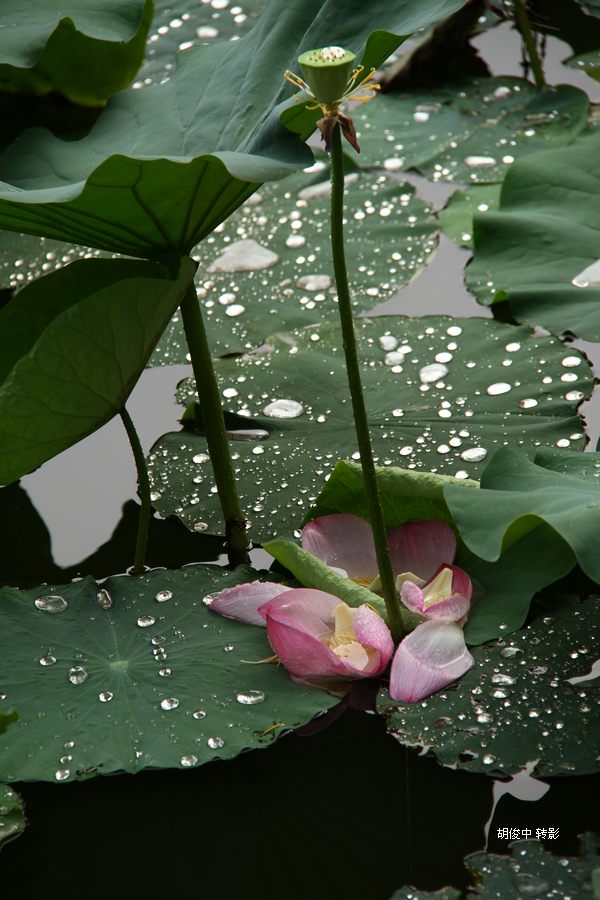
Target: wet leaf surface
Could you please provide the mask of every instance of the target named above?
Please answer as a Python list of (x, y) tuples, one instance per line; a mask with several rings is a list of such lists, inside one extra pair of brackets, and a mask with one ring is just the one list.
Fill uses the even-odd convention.
[(378, 708), (388, 719), (388, 729), (402, 744), (427, 748), (441, 763), (474, 772), (505, 775), (514, 774), (531, 762), (536, 762), (533, 774), (538, 777), (597, 773), (600, 760), (594, 736), (600, 725), (600, 708), (597, 687), (589, 687), (584, 680), (572, 685), (567, 679), (585, 675), (600, 652), (600, 637), (595, 626), (600, 606), (599, 598), (589, 598), (584, 601), (563, 598), (547, 609), (539, 609), (531, 623), (514, 635), (471, 650), (476, 664), (454, 687), (440, 692), (419, 703), (397, 705), (384, 690), (379, 695)]
[[(194, 250), (194, 258), (200, 261), (196, 284), (212, 352), (216, 355), (239, 352), (261, 345), (272, 332), (312, 325), (338, 317), (338, 311), (329, 236), (330, 210), (329, 171), (319, 162), (316, 173), (295, 175), (272, 186), (266, 186)], [(438, 226), (428, 206), (416, 197), (413, 187), (378, 175), (351, 175), (347, 177), (345, 247), (354, 310), (357, 314), (389, 299), (427, 263), (436, 245)], [(181, 318), (177, 313), (158, 346), (150, 363), (169, 364), (189, 362)]]
[[(476, 477), (489, 453), (506, 442), (532, 448), (565, 440), (576, 449), (583, 446), (581, 423), (575, 412), (577, 403), (564, 397), (575, 386), (587, 395), (592, 381), (585, 361), (576, 369), (564, 369), (565, 348), (555, 338), (533, 337), (529, 331), (476, 319), (382, 317), (372, 321), (356, 321), (364, 384), (376, 460), (380, 466), (395, 465), (465, 478)], [(242, 504), (250, 520), (253, 540), (291, 532), (303, 519), (338, 459), (358, 457), (339, 328), (333, 324), (269, 338), (274, 351), (217, 361), (217, 372), (228, 416), (236, 414), (229, 427)], [(154, 503), (162, 515), (175, 514), (192, 530), (222, 533), (222, 519), (204, 437), (191, 429), (162, 436), (148, 456)], [(180, 386), (178, 401), (186, 405), (194, 399), (194, 385), (189, 381)]]
[(10, 645), (11, 666), (3, 675), (4, 704), (10, 703), (19, 709), (19, 721), (8, 730), (1, 742), (2, 777), (7, 781), (32, 779), (61, 782), (119, 771), (135, 772), (148, 767), (191, 768), (217, 758), (227, 760), (247, 748), (267, 746), (282, 733), (305, 723), (339, 701), (326, 693), (294, 684), (282, 668), (272, 665), (249, 665), (242, 661), (261, 661), (272, 654), (264, 629), (237, 623), (211, 613), (202, 600), (217, 590), (256, 579), (258, 573), (244, 566), (231, 573), (220, 567), (193, 566), (177, 571), (155, 570), (139, 578), (116, 576), (99, 585), (90, 578), (61, 587), (46, 586), (28, 591), (5, 588), (0, 592), (1, 639)]
[(442, 230), (456, 243), (463, 246), (472, 247), (473, 237), (473, 215), (496, 211), (499, 205), (500, 195), (502, 185), (499, 183), (475, 185), (464, 191), (460, 190), (455, 192), (438, 215)]
[(20, 797), (12, 788), (5, 784), (0, 784), (0, 847), (7, 841), (13, 839), (23, 832), (26, 826), (26, 821), (24, 813), (24, 806)]
[(594, 882), (594, 871), (599, 871), (598, 838), (592, 835), (583, 835), (583, 854), (578, 857), (559, 857), (546, 850), (538, 840), (515, 841), (510, 846), (511, 855), (498, 855), (481, 852), (466, 857), (465, 863), (476, 885), (469, 890), (468, 897), (486, 900), (502, 900), (508, 896), (534, 897), (538, 900), (561, 900), (566, 897), (576, 900), (591, 900), (597, 895)]
[(564, 85), (538, 92), (532, 84), (522, 79), (502, 76), (495, 78), (481, 78), (419, 94), (401, 95), (388, 94), (379, 97), (354, 115), (361, 151), (360, 163), (381, 166), (390, 171), (415, 169), (434, 181), (480, 183), (501, 182), (515, 160), (541, 148), (569, 144), (587, 127), (588, 97), (577, 88)]
[(483, 304), (509, 300), (511, 315), (518, 321), (539, 325), (556, 334), (568, 331), (590, 341), (600, 341), (600, 250), (600, 131), (579, 140), (569, 148), (544, 152), (518, 162), (508, 175), (502, 189), (499, 211), (474, 217), (474, 259), (465, 272), (467, 286)]

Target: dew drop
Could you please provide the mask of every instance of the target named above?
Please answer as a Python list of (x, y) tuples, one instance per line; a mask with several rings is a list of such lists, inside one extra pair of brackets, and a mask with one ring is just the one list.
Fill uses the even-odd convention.
[(56, 771), (54, 776), (56, 781), (64, 781), (69, 778), (71, 773), (69, 769), (60, 769)]
[(507, 344), (505, 348), (507, 352), (512, 353), (517, 352), (521, 347), (520, 343), (516, 342), (511, 342)]
[(464, 451), (460, 454), (461, 459), (467, 462), (479, 462), (483, 460), (487, 455), (487, 449), (480, 447), (474, 447), (476, 448), (471, 448)]
[[(275, 265), (279, 259), (277, 254), (252, 239), (236, 241), (229, 245), (225, 250), (207, 269), (208, 273), (251, 271), (269, 268)], [(230, 311), (233, 306), (227, 308), (227, 314), (231, 314)]]
[(208, 462), (210, 459), (209, 455), (205, 453), (200, 453), (192, 456), (192, 461), (196, 464), (202, 464)]
[(160, 701), (160, 707), (164, 710), (171, 710), (176, 709), (179, 705), (180, 701), (176, 698), (172, 697), (168, 697)]
[(206, 717), (206, 712), (203, 710), (197, 710), (193, 712), (192, 717), (197, 720), (202, 719)]
[(547, 892), (550, 886), (549, 883), (535, 875), (523, 872), (518, 872), (513, 875), (513, 881), (520, 894), (529, 896), (530, 895), (538, 896)]
[(571, 282), (574, 286), (584, 288), (594, 285), (600, 284), (600, 260), (598, 260), (593, 263), (584, 269), (573, 278)]
[(265, 700), (265, 696), (264, 692), (256, 690), (250, 690), (248, 691), (236, 693), (236, 698), (237, 702), (243, 705), (254, 705), (262, 702)]
[(53, 655), (49, 654), (39, 659), (40, 666), (47, 667), (54, 665), (57, 660)]
[(574, 402), (582, 400), (584, 396), (583, 392), (576, 390), (570, 391), (564, 396), (566, 400)]
[(509, 675), (502, 673), (497, 673), (492, 676), (491, 681), (492, 684), (506, 686), (515, 684), (516, 680), (515, 678)]
[(89, 676), (89, 674), (86, 669), (82, 666), (77, 665), (70, 668), (68, 674), (68, 679), (72, 684), (77, 685), (81, 684), (86, 681)]
[(561, 363), (563, 367), (570, 368), (578, 367), (583, 361), (581, 357), (575, 356), (568, 356), (563, 359)]
[(195, 767), (198, 763), (198, 757), (192, 754), (187, 754), (189, 755), (184, 755), (180, 758), (180, 762), (181, 766), (186, 767)]
[(137, 620), (137, 625), (142, 628), (148, 627), (154, 624), (156, 620), (153, 616), (149, 615), (140, 616)]
[(237, 317), (241, 315), (245, 311), (245, 307), (240, 304), (232, 304), (226, 308), (226, 315), (229, 317)]
[(531, 398), (526, 398), (528, 399), (523, 399), (519, 401), (519, 407), (523, 409), (535, 408), (538, 404), (538, 400)]
[(162, 496), (161, 492), (155, 490), (150, 492), (150, 498), (151, 502), (156, 502), (160, 500)]
[(291, 234), (286, 241), (286, 246), (291, 249), (296, 249), (302, 247), (306, 243), (306, 239), (303, 235), (297, 234)]
[(456, 337), (462, 334), (462, 328), (459, 326), (451, 326), (447, 328), (447, 333), (449, 336)]
[(164, 589), (157, 592), (154, 598), (156, 602), (162, 603), (171, 600), (173, 596), (173, 592), (167, 589)]
[(387, 352), (395, 350), (398, 346), (398, 339), (392, 335), (382, 335), (378, 340), (379, 345), (381, 349)]
[(384, 361), (387, 366), (397, 366), (401, 365), (404, 361), (405, 357), (403, 353), (399, 350), (394, 350), (386, 353)]
[(104, 703), (112, 701), (114, 694), (109, 691), (103, 691), (98, 694), (99, 701)]
[(503, 382), (499, 382), (491, 385), (486, 389), (486, 393), (491, 396), (496, 396), (504, 394), (510, 392), (512, 386), (507, 383)]
[(483, 168), (496, 166), (497, 162), (496, 159), (490, 156), (481, 156), (474, 155), (465, 157), (464, 161), (467, 166), (471, 168)]
[(444, 377), (449, 372), (445, 365), (438, 363), (434, 363), (422, 367), (419, 372), (419, 377), (422, 383), (427, 384), (434, 383)]
[(491, 754), (485, 754), (482, 758), (482, 762), (486, 765), (490, 765), (494, 763), (496, 758)]
[(37, 609), (53, 614), (57, 614), (62, 612), (67, 609), (68, 603), (66, 599), (58, 595), (46, 595), (35, 600), (34, 603)]
[(216, 736), (214, 737), (209, 737), (207, 741), (209, 748), (214, 749), (221, 749), (224, 745), (224, 740), (220, 737)]
[(302, 404), (296, 401), (287, 399), (278, 399), (266, 405), (263, 409), (263, 414), (269, 417), (280, 419), (289, 419), (296, 418), (304, 413), (304, 408)]
[(300, 277), (297, 281), (298, 286), (303, 289), (311, 292), (322, 291), (326, 290), (331, 287), (332, 281), (331, 277), (327, 274), (311, 274)]
[(97, 593), (97, 602), (99, 606), (103, 609), (108, 609), (112, 608), (113, 604), (113, 600), (110, 594), (107, 589), (101, 588)]

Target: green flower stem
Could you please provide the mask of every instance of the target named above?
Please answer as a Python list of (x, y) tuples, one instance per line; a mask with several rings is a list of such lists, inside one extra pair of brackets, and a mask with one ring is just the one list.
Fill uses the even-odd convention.
[(526, 6), (524, 0), (515, 0), (515, 15), (518, 28), (526, 47), (528, 56), (532, 69), (537, 89), (542, 89), (546, 84), (540, 58), (537, 49), (535, 38), (533, 34)]
[(180, 306), (185, 333), (193, 368), (207, 442), (219, 498), (225, 521), (225, 529), (229, 561), (233, 566), (248, 561), (249, 544), (245, 520), (238, 495), (229, 442), (226, 431), (218, 384), (212, 361), (205, 328), (195, 289), (192, 283)]
[(363, 476), (369, 501), (370, 516), (382, 589), (387, 612), (389, 626), (395, 640), (400, 640), (404, 633), (400, 616), (399, 601), (392, 568), (383, 513), (380, 500), (362, 386), (345, 258), (343, 224), (344, 166), (341, 129), (337, 122), (333, 128), (331, 148), (331, 236), (333, 260), (347, 372)]
[(128, 436), (136, 467), (138, 482), (138, 488), (141, 504), (138, 526), (133, 574), (138, 575), (143, 574), (145, 566), (145, 560), (151, 511), (150, 486), (147, 468), (144, 453), (136, 430), (132, 420), (124, 406), (120, 411), (120, 416)]

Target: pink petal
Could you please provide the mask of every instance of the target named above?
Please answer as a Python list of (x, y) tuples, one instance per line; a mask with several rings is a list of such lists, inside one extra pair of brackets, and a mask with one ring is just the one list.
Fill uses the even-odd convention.
[(433, 621), (422, 623), (402, 641), (392, 663), (389, 692), (392, 698), (404, 702), (416, 702), (443, 688), (463, 675), (475, 663), (466, 646), (462, 629), (454, 623)]
[(400, 598), (403, 604), (411, 611), (420, 615), (424, 615), (423, 608), (423, 590), (413, 582), (405, 581), (400, 588)]
[[(382, 671), (381, 652), (376, 648), (371, 652), (368, 664), (363, 668), (356, 668), (350, 661), (339, 656), (318, 638), (327, 638), (333, 631), (333, 611), (342, 601), (322, 591), (307, 589), (297, 589), (264, 604), (260, 611), (265, 616), (267, 625), (267, 636), (275, 653), (292, 675), (301, 678), (350, 678), (369, 677)], [(370, 626), (370, 634), (374, 636), (375, 627)], [(377, 639), (381, 642), (381, 634)]]
[(238, 585), (224, 590), (217, 594), (209, 605), (211, 610), (223, 616), (247, 623), (264, 627), (265, 623), (264, 617), (259, 614), (258, 609), (268, 601), (290, 590), (284, 585), (256, 581), (251, 583)]
[(442, 563), (449, 563), (453, 561), (456, 549), (456, 539), (453, 531), (446, 523), (435, 520), (416, 522), (408, 522), (393, 529), (388, 536), (393, 568), (396, 575), (411, 571), (422, 579), (429, 579)]
[(353, 629), (358, 642), (364, 646), (371, 647), (379, 653), (379, 664), (376, 670), (370, 674), (375, 675), (382, 674), (394, 652), (394, 645), (390, 630), (380, 615), (366, 605), (362, 605), (358, 609), (353, 621)]
[(349, 578), (370, 582), (376, 577), (378, 570), (371, 527), (367, 521), (356, 516), (347, 514), (333, 514), (314, 519), (302, 529), (302, 547), (328, 565), (345, 570)]

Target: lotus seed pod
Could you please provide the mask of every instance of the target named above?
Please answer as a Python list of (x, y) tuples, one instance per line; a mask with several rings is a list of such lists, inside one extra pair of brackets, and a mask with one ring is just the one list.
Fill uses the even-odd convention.
[(340, 47), (333, 46), (304, 52), (298, 59), (304, 78), (318, 102), (326, 104), (334, 104), (342, 98), (347, 87), (355, 59), (355, 54)]

